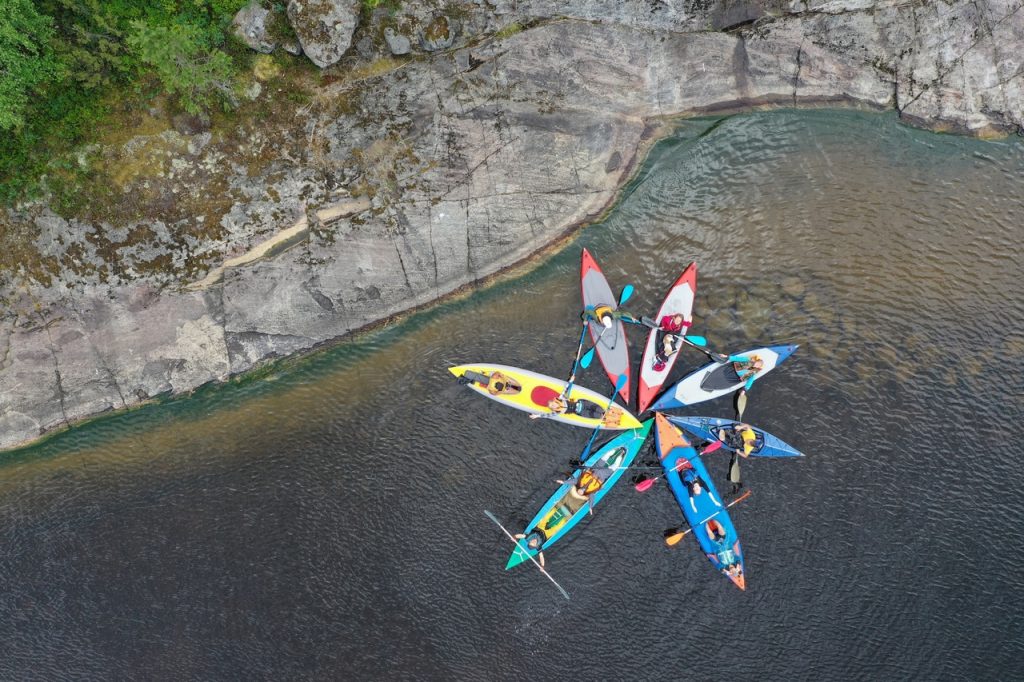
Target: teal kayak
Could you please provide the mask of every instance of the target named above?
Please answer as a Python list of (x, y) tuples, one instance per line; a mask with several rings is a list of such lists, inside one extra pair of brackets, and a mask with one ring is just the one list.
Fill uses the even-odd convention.
[[(638, 428), (627, 431), (609, 441), (589, 457), (555, 492), (527, 525), (524, 534), (527, 538), (519, 540), (506, 565), (507, 570), (546, 550), (561, 538), (587, 515), (625, 473), (635, 459), (646, 440), (654, 420), (647, 420)], [(526, 547), (531, 535), (542, 541), (537, 549)], [(584, 488), (586, 494), (579, 495), (580, 488)]]

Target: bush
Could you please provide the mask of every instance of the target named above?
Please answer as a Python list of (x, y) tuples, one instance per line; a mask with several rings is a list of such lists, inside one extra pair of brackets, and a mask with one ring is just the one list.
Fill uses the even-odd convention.
[(136, 20), (132, 25), (132, 32), (128, 39), (128, 44), (142, 62), (153, 68), (167, 92), (177, 95), (183, 108), (191, 114), (200, 114), (218, 101), (226, 107), (234, 107), (237, 103), (233, 89), (233, 68), (229, 55), (210, 46), (210, 36), (199, 27), (190, 23), (178, 23), (167, 26), (152, 26)]
[(51, 18), (38, 13), (30, 0), (8, 0), (0, 14), (0, 130), (11, 130), (23, 126), (30, 96), (36, 88), (56, 77), (59, 72), (58, 64), (49, 48), (49, 44), (54, 34)]

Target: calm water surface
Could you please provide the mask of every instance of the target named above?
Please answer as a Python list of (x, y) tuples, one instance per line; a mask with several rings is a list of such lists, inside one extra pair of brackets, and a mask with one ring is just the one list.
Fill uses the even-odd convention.
[[(660, 144), (617, 211), (528, 273), (258, 379), (204, 390), (188, 398), (95, 422), (4, 458), (0, 470), (0, 679), (556, 679), (1011, 679), (1024, 659), (1024, 551), (1020, 431), (1024, 393), (1023, 146), (1016, 140), (986, 143), (906, 129), (890, 117), (836, 112), (780, 112), (682, 123), (674, 137)], [(753, 389), (745, 417), (808, 453), (801, 461), (744, 461), (743, 474), (753, 496), (731, 511), (745, 549), (749, 588), (743, 594), (714, 572), (691, 540), (666, 549), (661, 532), (683, 520), (666, 486), (640, 494), (624, 483), (548, 557), (549, 568), (573, 596), (568, 603), (531, 567), (502, 571), (510, 546), (481, 512), (486, 507), (518, 529), (546, 499), (589, 434), (555, 422), (532, 422), (453, 383), (447, 365), (491, 360), (563, 376), (571, 364), (577, 328), (579, 249), (593, 250), (615, 289), (630, 281), (638, 288), (629, 309), (650, 313), (686, 263), (699, 262), (695, 331), (733, 352), (772, 342), (801, 343), (799, 352)], [(596, 363), (580, 382), (603, 392), (611, 387)], [(728, 398), (698, 406), (692, 413), (731, 416)], [(727, 458), (709, 454), (708, 465), (723, 490)], [(689, 351), (676, 366), (676, 377), (703, 362)]]

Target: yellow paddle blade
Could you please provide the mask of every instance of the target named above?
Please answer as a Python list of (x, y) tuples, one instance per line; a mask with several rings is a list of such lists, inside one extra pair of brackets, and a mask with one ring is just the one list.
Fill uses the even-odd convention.
[(665, 542), (667, 546), (673, 546), (679, 543), (681, 540), (687, 533), (685, 531), (672, 534), (665, 537)]

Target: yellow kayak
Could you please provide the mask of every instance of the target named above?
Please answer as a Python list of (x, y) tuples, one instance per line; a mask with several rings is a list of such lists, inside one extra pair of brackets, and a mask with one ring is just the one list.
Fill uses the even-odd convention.
[(478, 393), (512, 407), (546, 418), (577, 426), (610, 430), (621, 430), (639, 428), (641, 423), (628, 410), (617, 404), (609, 406), (609, 398), (589, 389), (573, 385), (567, 399), (561, 396), (568, 382), (527, 370), (496, 364), (468, 364), (448, 368), (450, 372)]

